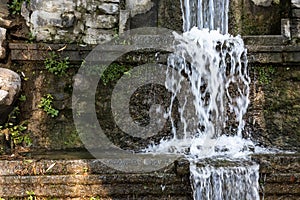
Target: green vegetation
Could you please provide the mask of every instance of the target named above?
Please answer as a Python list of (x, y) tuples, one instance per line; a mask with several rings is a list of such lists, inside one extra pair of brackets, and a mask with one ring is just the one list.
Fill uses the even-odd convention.
[(12, 0), (10, 4), (8, 6), (12, 14), (20, 14), (21, 12), (22, 5), (25, 1), (28, 5), (30, 2), (30, 0)]
[(59, 111), (54, 108), (53, 107), (53, 96), (51, 94), (47, 94), (46, 96), (41, 98), (40, 105), (39, 103), (38, 107), (43, 109), (46, 113), (52, 117), (54, 117), (58, 116), (59, 112)]
[(274, 67), (270, 66), (262, 67), (264, 66), (260, 66), (256, 68), (257, 74), (258, 76), (258, 80), (260, 84), (269, 84), (272, 80), (272, 75), (274, 75), (275, 71)]
[(106, 70), (105, 70), (101, 78), (102, 81), (104, 85), (107, 85), (109, 82), (117, 80), (123, 75), (126, 74), (128, 74), (129, 68), (126, 66), (112, 63)]
[(26, 191), (27, 196), (28, 194), (27, 200), (36, 200), (35, 193), (32, 191)]
[(19, 100), (19, 101), (23, 102), (26, 101), (26, 96), (24, 95), (20, 95)]
[(36, 38), (32, 32), (31, 31), (28, 35), (28, 38), (27, 43), (31, 44), (32, 43), (34, 42)]
[(100, 198), (98, 197), (91, 197), (90, 200), (100, 200)]
[(30, 137), (29, 138), (29, 133), (27, 133), (27, 121), (23, 121), (19, 123), (17, 121), (17, 117), (20, 113), (19, 109), (17, 106), (10, 114), (6, 123), (2, 126), (0, 126), (0, 133), (5, 135), (6, 139), (11, 141), (11, 148), (15, 145), (20, 145), (24, 144), (26, 146), (30, 146), (32, 143), (32, 141)]
[(66, 58), (61, 60), (59, 56), (56, 53), (52, 52), (50, 53), (49, 54), (50, 58), (48, 58), (44, 61), (45, 67), (49, 72), (54, 74), (55, 75), (61, 76), (65, 75), (67, 70), (69, 67), (69, 59), (67, 56)]

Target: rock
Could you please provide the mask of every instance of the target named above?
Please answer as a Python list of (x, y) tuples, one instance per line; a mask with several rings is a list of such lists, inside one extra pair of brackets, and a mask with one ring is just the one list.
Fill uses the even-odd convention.
[(130, 19), (129, 21), (130, 15), (130, 11), (126, 10), (120, 10), (120, 14), (119, 29), (119, 34), (123, 34), (125, 31), (129, 29), (130, 25)]
[(88, 28), (85, 32), (85, 36), (83, 38), (83, 42), (87, 43), (88, 44), (102, 44), (111, 40), (112, 38), (113, 40), (114, 32), (112, 31), (106, 30), (102, 30), (90, 28)]
[(262, 6), (267, 7), (271, 6), (272, 2), (276, 3), (274, 4), (279, 4), (279, 0), (252, 0), (253, 3), (258, 6)]
[(86, 26), (90, 27), (91, 28), (105, 28), (107, 29), (115, 27), (117, 20), (116, 16), (108, 15), (87, 15), (86, 18)]
[(292, 7), (296, 8), (300, 8), (300, 1), (298, 0), (291, 0), (291, 3)]
[(6, 50), (3, 46), (3, 44), (6, 39), (6, 29), (4, 28), (0, 28), (0, 59), (4, 59), (6, 56)]
[(66, 28), (68, 28), (73, 26), (75, 21), (75, 15), (72, 11), (71, 13), (63, 13), (61, 17), (62, 17), (62, 26)]
[(138, 14), (142, 14), (147, 12), (150, 11), (154, 4), (151, 0), (129, 0), (127, 1), (126, 2), (126, 9), (130, 10), (131, 12), (131, 17), (133, 17)]
[(7, 98), (9, 93), (8, 92), (4, 90), (0, 90), (0, 104), (1, 104), (5, 103), (5, 99)]
[(12, 26), (12, 21), (11, 20), (7, 20), (0, 17), (0, 27), (9, 28), (13, 27)]
[(21, 87), (21, 80), (20, 76), (16, 73), (8, 69), (4, 68), (0, 68), (0, 124), (4, 123), (6, 120), (8, 115), (13, 108), (13, 104), (15, 101), (20, 91)]
[[(97, 41), (102, 43), (112, 38), (113, 29), (117, 27), (119, 8), (119, 0), (50, 0), (46, 1), (36, 0), (31, 0), (29, 5), (27, 4), (23, 4), (21, 13), (25, 20), (27, 25), (30, 29), (31, 34), (35, 37), (36, 41), (51, 42), (55, 43), (68, 41), (69, 42), (80, 42), (84, 41), (86, 43), (93, 44)], [(103, 35), (99, 36), (99, 33)]]
[(38, 27), (49, 26), (51, 25), (57, 27), (63, 27), (62, 24), (62, 22), (61, 13), (56, 12), (54, 13), (46, 11), (40, 10), (35, 10), (37, 11), (33, 11), (32, 15), (30, 20), (32, 24), (34, 29)]
[(119, 8), (118, 4), (107, 3), (103, 3), (99, 5), (98, 4), (98, 9), (102, 12), (106, 14), (117, 14), (119, 10)]
[(8, 8), (7, 4), (8, 6), (8, 0), (0, 0), (0, 17), (3, 18), (7, 18), (9, 16), (9, 12)]

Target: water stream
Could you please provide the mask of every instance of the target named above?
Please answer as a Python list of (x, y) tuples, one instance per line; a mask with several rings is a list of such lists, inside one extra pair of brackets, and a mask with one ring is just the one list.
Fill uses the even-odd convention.
[[(190, 161), (191, 179), (195, 200), (206, 199), (218, 200), (225, 199), (239, 200), (244, 199), (259, 199), (258, 188), (258, 174), (259, 166), (247, 161), (247, 156), (256, 150), (250, 134), (244, 129), (245, 125), (244, 117), (249, 104), (249, 89), (250, 79), (247, 64), (247, 53), (242, 39), (238, 36), (234, 37), (228, 34), (228, 8), (229, 0), (182, 0), (183, 22), (184, 35), (175, 34), (175, 51), (168, 59), (168, 66), (176, 70), (166, 72), (166, 88), (172, 92), (171, 105), (164, 117), (171, 119), (173, 138), (161, 141), (159, 145), (152, 145), (145, 151), (161, 153), (177, 153), (184, 154)], [(203, 166), (199, 166), (200, 161), (208, 158), (215, 160), (246, 160), (247, 164), (243, 162), (237, 162), (233, 165), (217, 165), (209, 163)], [(176, 98), (179, 98), (180, 106), (178, 104), (179, 120), (171, 114)]]

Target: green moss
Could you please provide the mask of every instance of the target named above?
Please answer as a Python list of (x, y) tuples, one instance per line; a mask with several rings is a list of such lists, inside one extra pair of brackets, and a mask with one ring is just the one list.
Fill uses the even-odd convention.
[(27, 5), (28, 4), (30, 3), (30, 0), (12, 0), (9, 4), (8, 6), (10, 10), (11, 13), (14, 14), (20, 14), (21, 12), (22, 5), (25, 1)]
[(270, 83), (272, 80), (272, 76), (273, 76), (275, 72), (275, 68), (272, 66), (259, 66), (255, 68), (256, 73), (257, 75), (257, 79), (260, 84), (270, 84)]
[(123, 76), (123, 75), (128, 73), (130, 67), (129, 66), (121, 65), (113, 63), (106, 69), (101, 77), (101, 79), (104, 85), (106, 85), (110, 82), (116, 81), (117, 80)]

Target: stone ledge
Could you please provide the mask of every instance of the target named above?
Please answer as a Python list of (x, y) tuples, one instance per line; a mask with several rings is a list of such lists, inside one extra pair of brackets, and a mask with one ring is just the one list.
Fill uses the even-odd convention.
[[(289, 45), (290, 41), (285, 37), (278, 35), (272, 36), (247, 36), (243, 37), (248, 53), (249, 62), (256, 63), (272, 63), (285, 64), (300, 65), (300, 45)], [(9, 47), (11, 51), (11, 59), (14, 61), (42, 61), (50, 55), (47, 54), (51, 51), (55, 51), (61, 55), (61, 57), (69, 57), (71, 62), (76, 63), (81, 63), (92, 50), (95, 50), (95, 46), (92, 45), (84, 47), (74, 44), (64, 45), (66, 44), (34, 44), (14, 43), (10, 43)], [(145, 35), (143, 36), (133, 37), (126, 41), (116, 41), (120, 44), (112, 45), (113, 44), (98, 45), (96, 49), (100, 52), (97, 61), (101, 60), (105, 63), (114, 60), (115, 56), (122, 54), (125, 52), (145, 50), (146, 54), (150, 48), (154, 52), (163, 51), (168, 52), (172, 51), (173, 38), (167, 36)]]
[[(26, 191), (33, 191), (38, 198), (77, 199), (87, 199), (98, 196), (102, 199), (124, 199), (128, 198), (159, 199), (192, 199), (192, 193), (189, 181), (189, 163), (185, 160), (180, 160), (165, 169), (156, 172), (142, 173), (123, 173), (112, 169), (99, 162), (95, 162), (95, 159), (78, 159), (70, 157), (66, 160), (58, 159), (52, 159), (45, 155), (43, 160), (41, 154), (35, 158), (27, 158), (23, 160), (18, 160), (10, 161), (4, 160), (0, 161), (0, 197), (6, 198), (10, 197), (25, 198), (27, 197)], [(261, 192), (266, 199), (290, 197), (300, 197), (300, 189), (299, 185), (300, 177), (299, 165), (300, 158), (300, 154), (268, 154), (266, 155), (253, 155), (252, 159), (260, 164), (260, 182), (263, 189)], [(23, 175), (18, 172), (27, 168), (27, 172)], [(185, 170), (185, 173), (177, 174), (181, 170)], [(48, 168), (55, 163), (51, 169)]]

